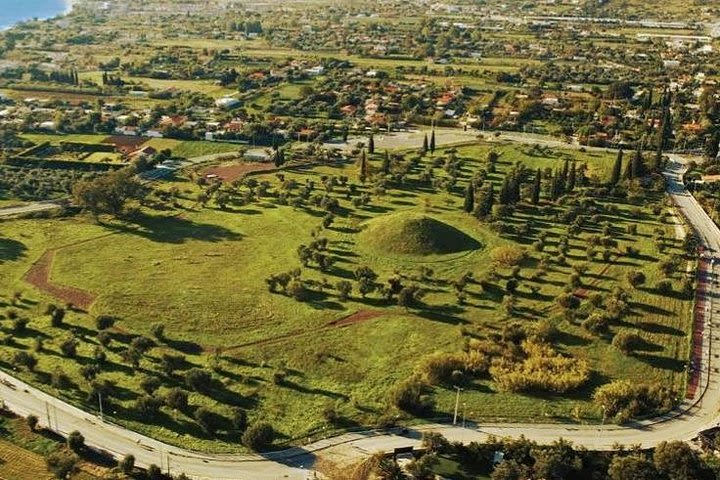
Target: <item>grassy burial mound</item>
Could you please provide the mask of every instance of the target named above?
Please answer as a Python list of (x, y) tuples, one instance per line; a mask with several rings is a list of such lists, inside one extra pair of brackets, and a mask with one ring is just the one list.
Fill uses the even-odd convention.
[(396, 213), (371, 220), (360, 235), (361, 242), (373, 250), (384, 253), (422, 256), (450, 254), (477, 249), (482, 246), (479, 242), (460, 230), (448, 224), (429, 216), (411, 213)]

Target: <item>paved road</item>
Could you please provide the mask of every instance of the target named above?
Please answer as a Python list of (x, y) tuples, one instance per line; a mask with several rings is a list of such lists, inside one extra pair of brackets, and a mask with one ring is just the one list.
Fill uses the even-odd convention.
[[(541, 443), (549, 443), (561, 437), (590, 449), (609, 450), (617, 443), (650, 447), (667, 440), (690, 440), (699, 432), (718, 424), (720, 407), (720, 360), (710, 353), (716, 340), (713, 330), (719, 329), (720, 311), (711, 301), (705, 338), (702, 372), (697, 399), (683, 403), (679, 409), (663, 417), (626, 426), (584, 426), (549, 424), (497, 424), (469, 425), (465, 428), (442, 425), (427, 425), (407, 432), (390, 434), (375, 432), (346, 434), (302, 447), (266, 455), (212, 455), (195, 453), (176, 448), (103, 421), (91, 414), (53, 398), (0, 371), (0, 396), (8, 408), (20, 415), (36, 414), (42, 425), (62, 434), (75, 430), (82, 432), (88, 445), (96, 447), (118, 457), (132, 452), (140, 466), (155, 464), (172, 473), (185, 473), (195, 478), (214, 479), (294, 479), (313, 478), (306, 467), (312, 467), (318, 455), (337, 460), (358, 460), (378, 451), (386, 451), (397, 447), (418, 445), (423, 431), (437, 431), (454, 441), (482, 441), (490, 435), (516, 437), (521, 435)], [(685, 169), (683, 157), (672, 155), (667, 173), (669, 193), (677, 204), (679, 211), (697, 231), (713, 257), (720, 252), (720, 231), (682, 186), (681, 176)], [(720, 290), (711, 282), (709, 296), (714, 299)], [(717, 278), (718, 266), (712, 274)]]
[(52, 210), (62, 207), (59, 201), (44, 201), (42, 202), (37, 202), (19, 206), (13, 207), (0, 208), (0, 217), (9, 217), (18, 215), (38, 212)]

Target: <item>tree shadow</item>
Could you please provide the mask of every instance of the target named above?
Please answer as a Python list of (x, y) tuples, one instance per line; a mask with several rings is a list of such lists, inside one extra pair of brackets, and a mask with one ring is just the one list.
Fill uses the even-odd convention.
[(18, 260), (24, 256), (27, 248), (23, 243), (16, 240), (5, 238), (0, 238), (0, 264), (10, 261)]
[(194, 222), (180, 217), (156, 217), (144, 215), (140, 215), (133, 218), (130, 224), (108, 224), (107, 227), (116, 231), (136, 235), (159, 243), (182, 244), (189, 240), (196, 240), (208, 242), (233, 241), (243, 239), (241, 234), (217, 225)]
[(687, 334), (685, 332), (679, 329), (670, 326), (652, 322), (647, 322), (641, 321), (636, 324), (643, 330), (650, 333), (663, 334), (675, 336), (684, 336)]

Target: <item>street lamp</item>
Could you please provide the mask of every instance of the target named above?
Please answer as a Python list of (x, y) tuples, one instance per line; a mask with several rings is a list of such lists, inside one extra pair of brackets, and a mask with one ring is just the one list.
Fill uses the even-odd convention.
[(460, 393), (463, 389), (461, 387), (455, 386), (456, 392), (457, 390), (456, 396), (456, 400), (455, 404), (453, 421), (453, 425), (457, 425), (457, 420), (459, 403)]

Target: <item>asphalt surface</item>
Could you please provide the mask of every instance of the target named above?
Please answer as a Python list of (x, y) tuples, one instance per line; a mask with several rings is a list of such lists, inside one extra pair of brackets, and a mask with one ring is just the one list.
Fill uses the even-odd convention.
[[(522, 436), (540, 443), (550, 443), (561, 437), (587, 449), (609, 450), (618, 444), (652, 447), (663, 441), (692, 439), (701, 431), (717, 425), (720, 418), (719, 359), (713, 355), (713, 342), (720, 341), (715, 335), (719, 328), (720, 311), (712, 301), (720, 291), (713, 280), (710, 284), (710, 302), (697, 398), (685, 401), (678, 409), (662, 417), (625, 426), (607, 425), (521, 424), (469, 424), (465, 426), (430, 425), (393, 433), (367, 432), (346, 434), (304, 446), (265, 455), (217, 455), (197, 453), (171, 446), (115, 425), (48, 395), (0, 371), (0, 398), (8, 409), (22, 416), (37, 414), (42, 426), (64, 435), (77, 429), (85, 436), (86, 444), (119, 458), (127, 454), (134, 455), (139, 466), (158, 465), (163, 471), (205, 479), (302, 479), (313, 478), (312, 466), (319, 455), (336, 461), (357, 461), (379, 451), (389, 451), (397, 447), (418, 446), (423, 431), (438, 431), (452, 441), (483, 441), (490, 435), (516, 437)], [(699, 234), (706, 248), (706, 255), (716, 258), (720, 249), (720, 231), (698, 204), (684, 189), (681, 178), (685, 168), (683, 157), (671, 155), (671, 163), (666, 174), (669, 194), (676, 203), (679, 212)], [(712, 274), (717, 278), (718, 266)]]
[(26, 214), (57, 209), (61, 207), (60, 203), (53, 201), (47, 201), (43, 202), (37, 202), (19, 206), (12, 207), (0, 208), (0, 217), (9, 217)]

